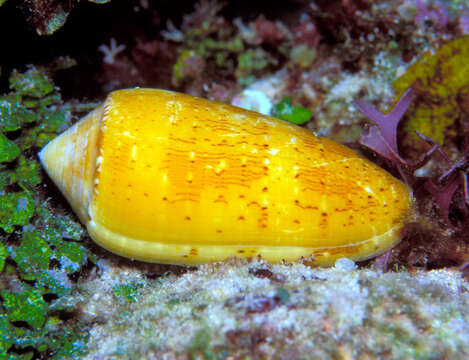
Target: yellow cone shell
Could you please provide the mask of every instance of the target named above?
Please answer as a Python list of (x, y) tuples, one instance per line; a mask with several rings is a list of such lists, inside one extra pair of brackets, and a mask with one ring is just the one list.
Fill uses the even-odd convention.
[(329, 265), (342, 256), (358, 260), (368, 258), (387, 250), (399, 241), (399, 233), (409, 214), (412, 198), (408, 187), (383, 170), (346, 147), (324, 138), (318, 138), (307, 130), (273, 118), (230, 106), (168, 91), (148, 89), (132, 89), (112, 92), (103, 104), (46, 146), (39, 155), (44, 168), (66, 197), (93, 239), (108, 250), (126, 257), (153, 262), (180, 264), (198, 264), (222, 260), (230, 256), (261, 257), (272, 262), (305, 260), (314, 264)]

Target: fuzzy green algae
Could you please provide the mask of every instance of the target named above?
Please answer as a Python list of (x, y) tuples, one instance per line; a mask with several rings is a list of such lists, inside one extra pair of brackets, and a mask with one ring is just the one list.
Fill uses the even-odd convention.
[(0, 96), (0, 359), (30, 359), (34, 357), (46, 357), (56, 359), (82, 354), (85, 348), (85, 334), (77, 327), (66, 326), (65, 320), (75, 309), (65, 305), (57, 305), (57, 301), (67, 299), (75, 286), (73, 278), (93, 256), (80, 243), (83, 231), (80, 225), (67, 216), (51, 213), (47, 201), (41, 193), (39, 185), (44, 180), (36, 154), (38, 149), (70, 125), (70, 109), (63, 105), (59, 92), (44, 70), (31, 67), (25, 73), (14, 71), (10, 78), (10, 93)]

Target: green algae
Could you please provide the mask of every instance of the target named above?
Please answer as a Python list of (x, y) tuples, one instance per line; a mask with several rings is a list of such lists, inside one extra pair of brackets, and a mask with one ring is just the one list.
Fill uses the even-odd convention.
[(0, 125), (0, 131), (5, 132), (15, 131), (21, 129), (22, 126), (27, 123), (30, 123), (36, 120), (34, 112), (29, 109), (22, 104), (22, 98), (19, 94), (13, 94), (0, 97), (0, 117), (2, 121)]
[(7, 233), (11, 233), (15, 230), (15, 226), (23, 226), (29, 223), (30, 220), (34, 213), (34, 201), (31, 196), (31, 195), (26, 192), (22, 191), (23, 192), (7, 193), (0, 196), (0, 227)]
[[(169, 40), (181, 43), (178, 50), (178, 56), (172, 70), (172, 82), (175, 87), (193, 81), (197, 82), (201, 78), (212, 77), (216, 74), (223, 74), (224, 78), (234, 78), (239, 85), (248, 86), (260, 77), (276, 68), (279, 63), (278, 57), (285, 58), (280, 49), (288, 49), (292, 46), (287, 40), (274, 48), (272, 46), (264, 48), (260, 45), (261, 39), (257, 39), (253, 25), (249, 28), (238, 19), (232, 23), (227, 22), (222, 16), (218, 16), (219, 11), (227, 4), (221, 2), (213, 1), (202, 1), (197, 5), (193, 14), (186, 16), (180, 30), (176, 29), (171, 23), (170, 31), (165, 31), (164, 36)], [(288, 54), (288, 50), (282, 51)]]
[(45, 302), (39, 291), (35, 289), (28, 290), (20, 292), (16, 292), (4, 290), (0, 291), (0, 295), (3, 301), (3, 306), (5, 309), (9, 319), (11, 322), (20, 321), (24, 321), (34, 329), (36, 330), (41, 328), (46, 319), (46, 313), (47, 307)]
[(24, 273), (28, 280), (34, 279), (33, 274), (37, 271), (42, 271), (48, 269), (50, 260), (52, 253), (48, 243), (42, 237), (40, 233), (36, 231), (23, 232), (21, 245), (14, 249), (13, 259), (16, 263), (19, 269)]
[(418, 98), (406, 113), (408, 119), (405, 125), (405, 132), (410, 135), (406, 137), (405, 142), (413, 147), (419, 146), (421, 142), (415, 134), (416, 130), (440, 144), (446, 144), (448, 140), (458, 135), (458, 123), (463, 121), (464, 113), (468, 107), (469, 83), (469, 64), (467, 60), (469, 56), (469, 36), (465, 36), (442, 45), (433, 47), (422, 56), (419, 61), (408, 68), (404, 75), (397, 79), (393, 85), (396, 92), (396, 99), (399, 99), (405, 90), (412, 86), (418, 92)]
[(0, 216), (0, 298), (0, 358), (25, 359), (47, 353), (49, 358), (71, 357), (84, 351), (86, 338), (77, 327), (64, 326), (61, 315), (72, 312), (73, 308), (54, 305), (71, 295), (74, 284), (70, 276), (78, 273), (89, 259), (96, 260), (80, 242), (84, 232), (79, 224), (66, 215), (53, 215), (37, 186), (43, 181), (43, 174), (35, 153), (48, 141), (70, 125), (70, 108), (63, 104), (58, 90), (44, 69), (31, 67), (25, 72), (13, 71), (10, 77), (10, 93), (0, 96)]
[(14, 91), (16, 95), (21, 97), (25, 96), (34, 98), (35, 99), (40, 99), (49, 94), (54, 90), (54, 84), (44, 71), (39, 71), (35, 68), (31, 68), (24, 73), (22, 73), (16, 70), (13, 71), (9, 79), (10, 83), (10, 89)]
[(273, 116), (286, 121), (299, 125), (303, 124), (309, 121), (313, 113), (308, 109), (304, 108), (300, 106), (296, 106), (292, 105), (290, 97), (284, 97), (281, 102), (277, 103), (273, 108), (272, 115)]
[[(184, 81), (187, 80), (187, 76), (189, 75), (185, 69), (186, 63), (190, 61), (194, 62), (199, 60), (202, 58), (193, 50), (185, 50), (181, 52), (181, 53), (176, 62), (173, 66), (173, 75), (172, 81), (175, 86), (177, 86)], [(192, 72), (191, 76), (195, 76), (196, 74)]]
[(275, 59), (262, 49), (258, 48), (259, 49), (248, 49), (238, 55), (237, 62), (237, 66), (235, 71), (235, 75), (239, 84), (245, 86), (249, 85), (256, 80), (256, 74), (260, 74), (263, 70), (267, 69), (269, 65), (277, 64), (276, 63)]
[(318, 55), (318, 50), (314, 47), (310, 47), (305, 44), (300, 44), (292, 47), (290, 54), (291, 66), (299, 66), (303, 69), (309, 69), (316, 59)]
[(39, 163), (35, 160), (31, 159), (27, 159), (25, 156), (21, 156), (18, 161), (18, 165), (12, 177), (13, 181), (23, 188), (31, 190), (41, 183), (42, 179), (41, 174), (41, 167)]
[[(41, 294), (53, 294), (57, 296), (65, 296), (70, 294), (72, 284), (66, 274), (72, 274), (79, 270), (85, 263), (86, 259), (85, 249), (82, 246), (72, 242), (63, 241), (61, 237), (55, 235), (48, 229), (45, 231), (29, 231), (23, 232), (22, 241), (19, 246), (10, 250), (11, 258), (17, 265), (19, 274), (24, 281), (35, 281), (35, 287), (41, 291)], [(60, 263), (60, 269), (51, 268), (51, 261), (56, 261)]]
[(0, 273), (3, 271), (5, 263), (6, 257), (7, 259), (8, 253), (7, 248), (0, 242)]
[(5, 162), (10, 162), (14, 160), (19, 156), (20, 152), (20, 150), (18, 146), (13, 142), (9, 140), (6, 136), (1, 133), (0, 134), (0, 163)]
[(129, 302), (135, 302), (137, 301), (138, 293), (138, 289), (143, 285), (139, 284), (127, 284), (123, 285), (117, 285), (112, 288), (112, 290), (114, 294), (118, 299), (123, 300)]

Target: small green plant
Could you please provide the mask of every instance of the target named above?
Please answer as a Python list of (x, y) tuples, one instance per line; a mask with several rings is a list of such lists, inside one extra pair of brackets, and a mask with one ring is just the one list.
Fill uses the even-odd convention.
[(296, 106), (292, 105), (290, 97), (284, 97), (281, 102), (275, 105), (273, 109), (272, 116), (276, 117), (283, 120), (299, 125), (303, 124), (310, 120), (312, 113), (309, 109), (304, 108), (300, 106)]

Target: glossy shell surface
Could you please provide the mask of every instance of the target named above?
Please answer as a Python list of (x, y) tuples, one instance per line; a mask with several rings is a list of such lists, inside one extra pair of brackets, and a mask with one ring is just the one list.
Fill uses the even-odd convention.
[(66, 197), (94, 241), (113, 252), (130, 258), (153, 262), (180, 264), (198, 264), (222, 260), (231, 256), (260, 257), (272, 262), (303, 260), (311, 264), (328, 265), (342, 257), (360, 260), (379, 254), (397, 243), (411, 207), (412, 196), (407, 186), (380, 168), (341, 144), (316, 136), (307, 130), (276, 119), (234, 107), (174, 92), (150, 89), (131, 89), (112, 92), (103, 104), (48, 144), (39, 155), (44, 168)]

